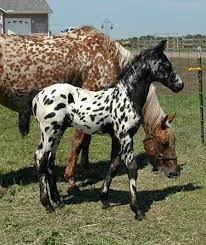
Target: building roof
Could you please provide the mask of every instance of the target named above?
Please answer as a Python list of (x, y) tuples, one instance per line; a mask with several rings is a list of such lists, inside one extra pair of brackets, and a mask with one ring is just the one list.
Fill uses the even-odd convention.
[(0, 0), (0, 10), (4, 11), (3, 12), (11, 14), (14, 13), (52, 13), (52, 11), (47, 2), (47, 0)]

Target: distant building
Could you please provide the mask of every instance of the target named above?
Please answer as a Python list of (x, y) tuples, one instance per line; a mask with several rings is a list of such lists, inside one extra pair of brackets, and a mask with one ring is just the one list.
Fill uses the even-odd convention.
[(49, 15), (52, 11), (47, 2), (47, 0), (0, 0), (0, 34), (9, 34), (32, 35), (49, 35)]

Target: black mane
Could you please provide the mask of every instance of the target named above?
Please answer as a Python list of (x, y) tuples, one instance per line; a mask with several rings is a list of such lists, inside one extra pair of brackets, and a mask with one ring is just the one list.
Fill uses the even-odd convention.
[(142, 57), (142, 53), (138, 53), (140, 54), (136, 54), (133, 58), (130, 63), (125, 66), (121, 71), (118, 77), (118, 81), (122, 79), (123, 79), (123, 78), (130, 68)]
[(156, 50), (156, 51), (159, 50), (163, 52), (163, 51), (165, 48), (167, 40), (162, 40), (157, 46), (149, 48), (145, 50), (140, 52), (140, 53), (135, 55), (130, 63), (124, 68), (123, 69), (118, 77), (118, 80), (121, 80), (133, 65), (140, 59), (144, 56), (146, 56), (152, 53)]
[(118, 80), (121, 80), (133, 65), (144, 56), (148, 55), (149, 54), (150, 54), (153, 49), (154, 48), (149, 48), (135, 55), (134, 56), (131, 62), (123, 68), (121, 72), (118, 77)]

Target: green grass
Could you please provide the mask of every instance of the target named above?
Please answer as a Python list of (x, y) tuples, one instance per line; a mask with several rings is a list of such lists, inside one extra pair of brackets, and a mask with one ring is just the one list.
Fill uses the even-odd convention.
[[(117, 176), (113, 181), (110, 196), (111, 201), (114, 205), (106, 210), (102, 209), (98, 196), (102, 180), (97, 180), (94, 184), (81, 187), (81, 196), (66, 195), (67, 186), (63, 178), (64, 169), (73, 138), (73, 129), (67, 130), (58, 150), (56, 173), (58, 181), (58, 188), (66, 203), (65, 207), (52, 214), (47, 214), (39, 202), (39, 191), (34, 164), (33, 156), (39, 140), (39, 130), (36, 122), (32, 121), (30, 135), (24, 139), (19, 135), (17, 127), (17, 114), (2, 107), (0, 109), (1, 118), (0, 123), (0, 147), (1, 151), (0, 158), (0, 182), (8, 188), (6, 195), (0, 199), (0, 244), (199, 244), (206, 244), (206, 163), (206, 147), (200, 145), (199, 130), (199, 116), (198, 97), (185, 95), (174, 98), (169, 96), (161, 97), (161, 104), (166, 112), (176, 112), (176, 119), (174, 123), (176, 130), (178, 159), (180, 164), (184, 164), (181, 177), (175, 180), (168, 179), (161, 173), (156, 175), (151, 172), (151, 166), (147, 164), (142, 146), (143, 132), (135, 136), (135, 154), (141, 164), (137, 183), (141, 205), (146, 213), (146, 218), (141, 222), (135, 221), (129, 205), (128, 181), (125, 168), (121, 168)], [(105, 136), (94, 136), (92, 142), (90, 157), (94, 171), (97, 176), (104, 177), (107, 170), (110, 153), (110, 138)], [(79, 174), (81, 169), (77, 168)]]

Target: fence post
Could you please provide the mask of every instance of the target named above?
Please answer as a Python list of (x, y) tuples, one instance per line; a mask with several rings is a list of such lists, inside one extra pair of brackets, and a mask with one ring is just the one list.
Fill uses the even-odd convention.
[(198, 77), (199, 93), (200, 109), (200, 116), (201, 132), (201, 141), (204, 145), (205, 142), (205, 138), (204, 125), (204, 111), (203, 94), (203, 90), (202, 73), (202, 68), (201, 51), (201, 46), (198, 46), (197, 49), (197, 56), (199, 69), (198, 70)]

